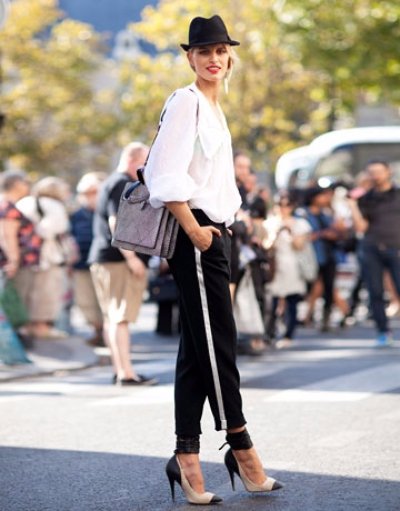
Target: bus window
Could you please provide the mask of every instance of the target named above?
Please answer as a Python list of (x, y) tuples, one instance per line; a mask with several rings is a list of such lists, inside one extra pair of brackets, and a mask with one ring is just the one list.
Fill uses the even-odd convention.
[(400, 144), (392, 143), (362, 143), (358, 144), (342, 146), (337, 148), (330, 154), (318, 162), (315, 169), (315, 174), (317, 178), (324, 177), (331, 177), (337, 179), (349, 180), (365, 168), (368, 162), (372, 160), (383, 160), (389, 162), (393, 169), (396, 181), (400, 182)]
[(354, 162), (354, 146), (344, 146), (336, 149), (330, 154), (319, 161), (315, 169), (315, 175), (317, 179), (324, 177), (331, 177), (335, 179), (344, 179), (349, 178), (353, 174)]
[(400, 143), (390, 143), (382, 144), (375, 143), (377, 144), (358, 144), (355, 148), (354, 158), (356, 166), (355, 173), (357, 173), (365, 168), (368, 162), (372, 160), (383, 160), (389, 162), (393, 171), (395, 179), (400, 184)]

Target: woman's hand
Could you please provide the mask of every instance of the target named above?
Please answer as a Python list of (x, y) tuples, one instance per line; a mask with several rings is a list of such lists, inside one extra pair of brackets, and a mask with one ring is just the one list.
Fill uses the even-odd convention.
[(11, 260), (13, 261), (8, 261), (4, 267), (4, 271), (8, 279), (12, 279), (16, 274), (19, 266), (17, 261), (15, 261)]
[(221, 231), (213, 226), (200, 226), (190, 234), (189, 233), (189, 237), (195, 247), (199, 249), (202, 253), (211, 247), (212, 241), (214, 235), (221, 237)]
[(189, 207), (187, 203), (177, 202), (168, 202), (164, 204), (177, 220), (196, 248), (203, 252), (207, 250), (211, 246), (213, 234), (220, 237), (222, 232), (213, 226), (200, 226)]
[(135, 255), (134, 255), (127, 258), (126, 261), (130, 270), (134, 276), (138, 278), (142, 278), (145, 276), (146, 272), (146, 266), (140, 258)]

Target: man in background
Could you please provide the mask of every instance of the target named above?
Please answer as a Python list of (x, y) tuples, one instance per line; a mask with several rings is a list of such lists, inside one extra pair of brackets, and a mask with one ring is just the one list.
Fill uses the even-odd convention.
[(101, 187), (94, 217), (93, 230), (94, 237), (90, 250), (88, 259), (95, 289), (103, 315), (105, 339), (110, 348), (114, 371), (113, 382), (123, 386), (150, 385), (156, 383), (154, 379), (143, 376), (136, 373), (130, 361), (130, 341), (129, 324), (136, 321), (142, 301), (143, 293), (147, 286), (147, 257), (134, 252), (116, 248), (111, 245), (112, 238), (115, 227), (120, 198), (126, 183), (137, 180), (137, 169), (144, 165), (149, 149), (140, 142), (132, 142), (123, 149), (117, 169), (104, 182)]
[(385, 269), (389, 272), (397, 292), (400, 296), (400, 190), (393, 184), (391, 168), (387, 162), (382, 160), (373, 160), (368, 163), (366, 170), (372, 181), (372, 188), (357, 201), (349, 198), (349, 203), (356, 232), (364, 234), (363, 245), (363, 268), (369, 293), (371, 309), (377, 330), (377, 347), (386, 347), (392, 345), (393, 341), (385, 309), (383, 273)]

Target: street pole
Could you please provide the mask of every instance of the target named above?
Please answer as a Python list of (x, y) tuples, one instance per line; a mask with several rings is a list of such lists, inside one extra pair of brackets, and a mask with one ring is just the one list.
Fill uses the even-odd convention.
[(9, 8), (9, 0), (0, 0), (0, 29), (3, 28), (3, 27), (8, 16)]
[[(9, 0), (0, 0), (0, 30), (2, 29), (5, 23), (8, 16), (9, 8)], [(2, 59), (2, 53), (0, 48), (0, 96), (1, 98), (2, 88), (2, 67), (1, 63)], [(4, 113), (0, 111), (0, 133), (4, 125), (6, 117)], [(2, 167), (2, 163), (0, 160), (0, 167)]]

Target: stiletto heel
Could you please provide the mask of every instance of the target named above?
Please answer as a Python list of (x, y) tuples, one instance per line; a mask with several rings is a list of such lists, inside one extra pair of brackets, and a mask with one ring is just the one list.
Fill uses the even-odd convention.
[(168, 471), (168, 464), (166, 468), (166, 473), (169, 481), (171, 492), (171, 497), (174, 502), (175, 500), (175, 480), (176, 480), (174, 476), (171, 472)]
[(282, 484), (271, 477), (267, 477), (263, 484), (255, 484), (246, 476), (239, 463), (235, 457), (231, 448), (225, 453), (225, 464), (231, 479), (232, 487), (234, 491), (234, 474), (236, 473), (241, 480), (247, 491), (252, 493), (259, 492), (265, 492), (274, 491), (283, 488)]
[(227, 455), (229, 454), (227, 453), (226, 452), (225, 459), (225, 464), (227, 468), (230, 477), (232, 488), (232, 490), (235, 491), (235, 486), (234, 475), (235, 471), (234, 467), (233, 467), (230, 459)]
[(188, 502), (192, 504), (205, 505), (210, 505), (222, 502), (222, 499), (216, 495), (209, 492), (199, 493), (195, 492), (186, 478), (184, 473), (179, 463), (179, 460), (175, 454), (168, 462), (166, 466), (166, 473), (170, 483), (172, 499), (173, 501), (175, 499), (174, 484), (176, 482), (180, 485)]

